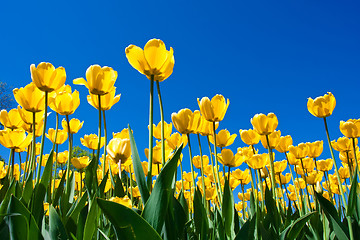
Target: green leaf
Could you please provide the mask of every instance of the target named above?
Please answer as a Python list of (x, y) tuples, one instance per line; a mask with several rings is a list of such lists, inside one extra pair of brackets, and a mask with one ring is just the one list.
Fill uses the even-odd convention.
[(352, 216), (354, 213), (355, 215), (357, 200), (358, 196), (357, 191), (358, 186), (357, 179), (357, 173), (358, 171), (356, 166), (354, 173), (353, 180), (352, 180), (350, 192), (348, 197), (348, 201), (347, 216)]
[(129, 131), (130, 140), (132, 156), (132, 161), (133, 163), (135, 176), (138, 187), (141, 195), (142, 201), (145, 204), (148, 200), (150, 196), (149, 190), (148, 190), (144, 172), (141, 163), (139, 155), (137, 148), (132, 131), (130, 127), (130, 125), (128, 125)]
[(7, 210), (11, 195), (15, 193), (15, 180), (13, 180), (10, 185), (1, 204), (0, 209), (0, 222), (4, 219), (4, 215), (7, 211)]
[(40, 184), (44, 185), (46, 190), (50, 182), (51, 177), (52, 173), (53, 158), (53, 154), (54, 152), (55, 151), (51, 150), (43, 172), (41, 177)]
[[(8, 209), (8, 214), (19, 214), (25, 218), (20, 218), (16, 217), (14, 218), (10, 218), (9, 228), (10, 230), (10, 235), (15, 236), (24, 236), (20, 233), (16, 233), (14, 232), (19, 232), (19, 229), (23, 229), (23, 224), (26, 224), (26, 234), (28, 238), (33, 240), (39, 239), (43, 239), (39, 228), (32, 215), (22, 202), (18, 200), (15, 196), (11, 196), (11, 197)], [(15, 227), (12, 229), (10, 228)]]
[(177, 164), (181, 154), (182, 146), (178, 149), (177, 149), (174, 155), (165, 165), (159, 175), (156, 182), (153, 190), (148, 200), (145, 205), (143, 210), (142, 217), (159, 233), (161, 232), (165, 219), (166, 213), (168, 209), (168, 205), (170, 200), (170, 194), (173, 193), (172, 188), (173, 181), (175, 173), (177, 168)]
[(123, 184), (117, 173), (114, 178), (115, 180), (115, 188), (114, 193), (115, 191), (115, 196), (120, 197), (124, 197), (126, 195), (124, 189)]
[(234, 226), (234, 202), (232, 190), (230, 189), (228, 179), (225, 179), (224, 193), (223, 198), (222, 210), (222, 214), (225, 230), (225, 232), (228, 238), (232, 239), (235, 237)]
[(253, 217), (245, 222), (245, 223), (241, 228), (239, 232), (237, 234), (235, 238), (235, 240), (241, 240), (254, 239), (255, 234), (254, 229), (254, 227), (251, 227), (255, 225), (256, 217), (256, 212)]
[(335, 235), (336, 233), (337, 238), (344, 240), (349, 239), (349, 235), (348, 231), (344, 225), (341, 221), (336, 209), (332, 204), (332, 203), (323, 197), (322, 195), (315, 192), (317, 200), (318, 200), (326, 216), (333, 227)]
[(100, 199), (97, 199), (97, 203), (102, 210), (106, 216), (114, 226), (117, 234), (118, 239), (130, 240), (135, 239), (142, 239), (161, 240), (160, 236), (142, 217), (132, 210), (120, 204), (113, 202)]
[(56, 190), (53, 201), (53, 206), (56, 207), (59, 203), (60, 196), (63, 194), (64, 190), (64, 186), (66, 175), (66, 171), (67, 171), (66, 169), (64, 173), (63, 171), (63, 174), (57, 189)]
[(93, 200), (95, 200), (95, 195), (93, 199), (91, 202), (90, 209), (87, 216), (84, 229), (83, 239), (92, 239), (92, 237), (96, 230), (98, 220), (97, 222), (97, 218), (98, 212), (97, 202)]
[(274, 199), (271, 192), (270, 191), (266, 185), (265, 192), (265, 203), (267, 211), (267, 213), (266, 220), (270, 221), (270, 223), (274, 228), (277, 231), (275, 232), (279, 232), (280, 226), (280, 213), (279, 213)]
[(179, 202), (181, 205), (185, 213), (186, 217), (186, 222), (188, 219), (188, 215), (189, 211), (187, 202), (182, 191), (181, 191), (178, 198)]
[(311, 212), (307, 214), (298, 219), (281, 233), (280, 235), (280, 239), (283, 240), (289, 240), (296, 239), (299, 234), (302, 230), (306, 223), (315, 213), (316, 212)]
[(78, 216), (77, 222), (76, 237), (77, 239), (82, 240), (83, 238), (85, 224), (88, 213), (88, 207), (86, 204), (81, 210)]
[(31, 170), (30, 175), (30, 177), (26, 180), (24, 189), (22, 195), (22, 200), (26, 203), (24, 204), (28, 204), (31, 198), (31, 196), (33, 192), (34, 188), (33, 187), (33, 182), (32, 173), (33, 173)]
[(52, 205), (50, 205), (49, 208), (49, 234), (51, 238), (51, 239), (56, 240), (68, 239), (68, 237), (66, 233), (66, 231), (62, 222), (59, 216), (56, 211)]
[(173, 209), (171, 209), (167, 212), (173, 212), (174, 214), (174, 222), (170, 224), (176, 225), (175, 226), (177, 231), (176, 234), (179, 238), (182, 238), (184, 234), (185, 225), (187, 220), (187, 215), (183, 207), (177, 199), (173, 196), (172, 197), (173, 205)]
[(202, 196), (199, 189), (197, 187), (194, 196), (194, 205), (193, 203), (194, 209), (194, 221), (196, 233), (200, 236), (200, 239), (206, 239), (208, 238), (207, 234), (209, 229), (208, 219), (207, 216), (206, 211), (203, 205)]
[[(20, 214), (15, 214), (7, 217), (7, 223), (9, 227), (10, 239), (15, 240), (24, 240), (28, 239), (28, 233), (29, 229), (28, 224), (26, 220), (25, 216), (24, 216)], [(21, 229), (21, 231), (18, 230)]]
[(93, 197), (96, 193), (98, 186), (98, 184), (96, 170), (98, 166), (98, 159), (94, 156), (89, 164), (86, 168), (85, 173), (85, 185), (90, 198), (92, 199)]
[(99, 194), (100, 197), (104, 197), (104, 193), (105, 195), (104, 191), (107, 181), (109, 173), (109, 171), (107, 171), (98, 188)]

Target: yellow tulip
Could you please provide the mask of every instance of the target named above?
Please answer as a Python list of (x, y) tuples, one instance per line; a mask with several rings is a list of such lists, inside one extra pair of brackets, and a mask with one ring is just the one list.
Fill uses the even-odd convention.
[[(198, 133), (199, 133), (203, 136), (213, 136), (213, 126), (212, 122), (207, 121), (203, 116), (201, 116), (200, 121), (200, 126), (198, 128)], [(218, 127), (219, 125), (218, 121), (215, 125), (215, 131)]]
[(330, 157), (329, 159), (323, 160), (321, 160), (317, 161), (317, 169), (320, 171), (324, 171), (322, 172), (329, 171), (333, 168), (333, 161)]
[(277, 145), (278, 145), (280, 141), (281, 131), (279, 130), (273, 132), (268, 135), (261, 135), (260, 139), (263, 146), (263, 147), (267, 149), (268, 147), (267, 139), (266, 139), (268, 136), (269, 144), (271, 149), (275, 149)]
[(58, 153), (57, 159), (57, 163), (60, 164), (65, 164), (67, 162), (69, 153), (68, 153), (67, 149), (66, 151)]
[[(82, 128), (84, 121), (80, 122), (80, 120), (75, 118), (74, 118), (69, 121), (70, 127), (70, 132), (71, 134), (75, 134)], [(62, 121), (62, 126), (64, 130), (68, 132), (68, 125), (66, 120), (64, 118)]]
[[(17, 108), (21, 118), (25, 124), (32, 125), (33, 123), (33, 113), (26, 110), (25, 109), (18, 106)], [(44, 111), (40, 111), (42, 112), (36, 112), (35, 115), (35, 123), (36, 125), (41, 124), (43, 124), (44, 115)]]
[(308, 174), (305, 178), (306, 178), (306, 182), (311, 185), (316, 185), (317, 182), (321, 182), (321, 181), (323, 177), (324, 173), (320, 171), (318, 172), (314, 171), (314, 172)]
[(225, 100), (225, 99), (222, 95), (216, 94), (211, 100), (207, 97), (203, 97), (200, 102), (199, 98), (197, 99), (201, 114), (207, 121), (214, 122), (218, 122), (222, 121), (226, 113), (228, 107), (230, 103), (229, 99)]
[[(153, 164), (158, 164), (162, 163), (161, 143), (162, 142), (157, 142), (159, 143), (154, 147), (153, 148), (153, 156), (152, 160)], [(166, 146), (165, 149), (165, 162), (169, 160), (171, 156), (172, 149)], [(149, 154), (149, 150), (147, 147), (144, 151), (147, 158), (148, 158)]]
[(122, 163), (124, 163), (130, 158), (131, 154), (130, 140), (128, 139), (126, 139), (114, 138), (110, 140), (107, 146), (107, 151), (110, 156), (114, 162), (118, 163), (119, 161)]
[(22, 127), (23, 121), (20, 115), (19, 110), (15, 108), (16, 109), (11, 109), (8, 113), (5, 109), (1, 110), (0, 115), (0, 121), (3, 126), (10, 129), (18, 129)]
[(169, 136), (166, 140), (167, 145), (172, 149), (174, 150), (179, 147), (182, 143), (184, 148), (187, 144), (187, 136), (185, 135), (180, 135), (180, 134), (176, 132)]
[[(58, 132), (56, 138), (56, 144), (62, 144), (67, 140), (68, 134), (66, 130), (64, 130), (58, 129)], [(46, 137), (52, 142), (54, 143), (55, 139), (56, 130), (52, 128), (49, 128), (48, 131), (48, 133), (46, 133)]]
[(310, 98), (308, 98), (307, 107), (309, 112), (314, 116), (322, 118), (327, 117), (331, 115), (336, 105), (336, 100), (332, 93), (328, 91), (328, 94), (323, 95), (325, 96), (320, 96), (314, 99)]
[(359, 138), (360, 136), (360, 119), (350, 119), (345, 122), (344, 121), (340, 121), (340, 130), (343, 135), (349, 138)]
[(131, 66), (138, 70), (142, 74), (146, 75), (150, 80), (153, 75), (153, 80), (160, 82), (168, 78), (172, 74), (175, 61), (173, 54), (173, 50), (170, 46), (170, 51), (166, 50), (165, 44), (161, 40), (157, 39), (151, 39), (145, 44), (144, 50), (137, 46), (133, 45), (129, 45), (125, 50), (126, 56)]
[(314, 171), (315, 166), (315, 162), (312, 158), (306, 157), (302, 159), (303, 164), (302, 162), (302, 164), (305, 169), (307, 172), (311, 172)]
[(29, 146), (29, 145), (31, 141), (31, 136), (26, 134), (24, 130), (12, 130), (6, 129), (4, 130), (0, 130), (0, 144), (1, 144), (5, 147), (11, 149), (21, 149), (26, 147)]
[(35, 84), (32, 82), (21, 89), (15, 88), (13, 91), (14, 96), (16, 101), (20, 105), (26, 110), (30, 112), (39, 112), (44, 110), (45, 108), (45, 93), (38, 89)]
[(115, 71), (110, 67), (106, 67), (108, 66), (101, 67), (98, 65), (92, 65), (87, 69), (86, 73), (86, 77), (87, 81), (83, 78), (78, 78), (73, 80), (73, 83), (76, 84), (80, 85), (84, 85), (88, 88), (90, 93), (92, 94), (99, 95), (104, 95), (112, 91), (114, 87), (114, 85), (118, 75), (116, 71)]
[[(194, 164), (195, 168), (200, 169), (201, 169), (201, 156), (197, 155), (198, 156), (194, 156), (192, 160), (193, 164)], [(205, 168), (209, 163), (209, 157), (207, 155), (203, 155), (202, 158), (203, 164), (203, 168)]]
[(174, 127), (182, 134), (187, 134), (191, 132), (191, 131), (190, 127), (193, 114), (191, 110), (187, 108), (183, 109), (182, 109), (177, 113), (172, 113), (171, 116)]
[[(44, 156), (43, 154), (42, 161), (40, 164), (42, 167), (46, 167), (45, 166), (49, 157), (49, 154), (45, 154)], [(40, 160), (40, 156), (39, 155), (36, 159), (36, 160), (38, 164)]]
[(289, 151), (288, 149), (291, 144), (292, 146), (293, 142), (292, 137), (289, 135), (285, 136), (281, 136), (279, 140), (279, 141), (278, 145), (274, 148), (279, 152), (284, 153)]
[(243, 163), (244, 159), (240, 157), (240, 154), (236, 153), (234, 156), (233, 152), (229, 149), (222, 149), (221, 154), (218, 154), (218, 160), (224, 165), (230, 167), (237, 167), (241, 165)]
[(347, 166), (343, 167), (340, 167), (338, 171), (341, 179), (346, 179), (350, 177), (350, 174), (349, 167)]
[(287, 165), (287, 161), (285, 160), (281, 161), (274, 162), (274, 170), (275, 174), (277, 174), (281, 173), (286, 169)]
[(291, 174), (289, 173), (284, 174), (286, 175), (280, 174), (278, 174), (275, 176), (277, 184), (278, 183), (284, 185), (290, 182), (291, 178)]
[[(110, 165), (112, 174), (115, 175), (119, 173), (119, 169), (117, 164), (113, 162), (110, 156), (110, 155), (107, 154), (105, 162), (105, 172), (107, 172), (109, 168), (109, 163)], [(103, 155), (100, 159), (101, 163), (102, 167), (104, 163), (104, 158)]]
[(232, 177), (234, 177), (234, 178), (239, 180), (243, 183), (249, 182), (251, 180), (250, 173), (249, 169), (247, 169), (243, 171), (239, 169), (236, 169), (236, 170), (232, 172)]
[[(335, 140), (331, 141), (332, 148), (333, 147), (336, 151), (343, 152), (348, 152), (353, 150), (352, 140), (346, 137), (340, 137), (336, 142)], [(358, 141), (358, 139), (355, 139), (355, 145), (357, 145)]]
[(308, 145), (308, 157), (312, 158), (316, 158), (320, 156), (323, 150), (323, 141), (317, 141), (313, 142), (309, 142), (305, 143)]
[(117, 197), (111, 197), (109, 200), (113, 202), (115, 202), (122, 205), (127, 207), (130, 208), (132, 207), (132, 205), (131, 201), (127, 195), (125, 195), (125, 196), (121, 198)]
[(261, 169), (265, 167), (266, 165), (270, 163), (270, 158), (268, 154), (266, 153), (262, 153), (264, 154), (254, 154), (246, 163), (253, 169)]
[[(161, 140), (161, 122), (159, 122), (158, 125), (153, 124), (153, 136), (157, 139)], [(169, 123), (169, 124), (164, 121), (164, 139), (166, 139), (171, 136), (172, 130), (172, 123)], [(149, 126), (148, 127), (149, 129)]]
[(115, 133), (113, 133), (113, 138), (117, 138), (126, 139), (124, 138), (130, 139), (129, 130), (128, 128), (124, 128), (121, 132)]
[(299, 146), (292, 146), (294, 145), (289, 146), (289, 152), (294, 155), (297, 159), (301, 159), (306, 157), (308, 155), (309, 149), (308, 145), (304, 143), (301, 143), (297, 145)]
[(80, 104), (79, 92), (76, 90), (72, 93), (70, 85), (66, 85), (61, 91), (57, 91), (55, 94), (51, 94), (49, 98), (49, 105), (51, 109), (58, 113), (62, 115), (69, 115), (73, 114)]
[[(102, 95), (100, 95), (100, 98), (101, 110), (110, 110), (113, 105), (117, 103), (120, 99), (121, 94), (119, 94), (115, 96), (116, 88), (117, 87), (113, 87), (113, 88), (109, 93)], [(89, 93), (91, 94), (87, 96), (87, 100), (90, 105), (99, 110), (98, 95), (93, 94)]]
[(273, 113), (268, 113), (268, 115), (262, 114), (263, 113), (259, 114), (256, 114), (251, 120), (251, 124), (252, 124), (254, 129), (258, 134), (263, 135), (268, 135), (273, 132), (274, 132), (276, 128), (278, 125), (278, 120), (275, 114)]
[[(221, 129), (216, 135), (216, 141), (217, 147), (223, 148), (224, 147), (230, 146), (234, 141), (237, 136), (237, 134), (234, 134), (230, 135), (230, 132), (226, 129)], [(209, 138), (210, 141), (213, 145), (214, 143), (214, 137), (210, 135)]]
[(241, 129), (239, 130), (240, 136), (241, 138), (244, 143), (248, 145), (253, 145), (257, 144), (260, 140), (260, 136), (256, 131), (252, 129), (246, 130), (241, 130)]
[(56, 69), (55, 68), (51, 63), (41, 62), (36, 68), (35, 64), (31, 64), (30, 68), (31, 76), (33, 83), (42, 91), (47, 92), (51, 92), (58, 89), (65, 84), (66, 77), (66, 73), (64, 67), (60, 67)]
[(78, 158), (74, 157), (71, 160), (72, 165), (79, 170), (81, 170), (88, 166), (90, 162), (90, 160), (88, 156), (83, 156)]
[[(97, 150), (98, 146), (99, 137), (95, 134), (91, 134), (89, 135), (84, 135), (84, 138), (80, 138), (81, 144), (86, 147), (93, 150)], [(101, 148), (104, 146), (105, 142), (105, 138), (103, 137), (101, 137), (100, 149)]]

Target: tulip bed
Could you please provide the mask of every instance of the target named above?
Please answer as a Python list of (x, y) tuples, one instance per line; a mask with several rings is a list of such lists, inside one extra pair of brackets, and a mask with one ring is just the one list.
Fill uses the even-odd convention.
[[(324, 145), (323, 141), (293, 145), (291, 136), (281, 136), (280, 131), (276, 131), (278, 120), (274, 113), (255, 115), (251, 120), (254, 129), (240, 130), (240, 138), (249, 147), (240, 147), (235, 154), (229, 147), (237, 136), (224, 129), (218, 130), (225, 115), (230, 102), (220, 95), (198, 99), (199, 110), (193, 112), (186, 108), (172, 114), (172, 123), (165, 123), (160, 88), (160, 83), (172, 74), (174, 63), (173, 49), (167, 50), (161, 40), (151, 39), (143, 49), (131, 44), (125, 51), (129, 63), (150, 80), (149, 147), (145, 151), (148, 160), (142, 162), (130, 126), (107, 139), (105, 112), (119, 101), (120, 96), (115, 94), (116, 71), (109, 67), (91, 66), (86, 70), (86, 80), (82, 78), (75, 79), (72, 83), (86, 86), (89, 91), (88, 102), (99, 112), (99, 127), (98, 134), (85, 135), (80, 142), (91, 151), (81, 156), (76, 156), (72, 138), (82, 126), (82, 121), (70, 117), (80, 105), (78, 90), (72, 91), (70, 85), (65, 85), (66, 75), (64, 67), (55, 68), (51, 63), (41, 63), (37, 66), (30, 65), (32, 82), (24, 87), (13, 91), (18, 107), (9, 111), (1, 110), (0, 120), (5, 129), (0, 131), (0, 143), (11, 151), (8, 163), (0, 161), (0, 239), (227, 239), (358, 239), (360, 235), (360, 220), (359, 176), (358, 160), (360, 156), (357, 139), (360, 135), (360, 120), (350, 120), (340, 123), (340, 129), (344, 136), (332, 142), (326, 120), (332, 113), (336, 104), (335, 97), (330, 93), (313, 99), (309, 98), (307, 106), (310, 114), (323, 119), (331, 158), (320, 160)], [(156, 84), (162, 121), (157, 126), (153, 122), (153, 95)], [(56, 114), (56, 129), (46, 129), (49, 106)], [(68, 151), (58, 153), (58, 146), (68, 141)], [(45, 136), (53, 142), (51, 150), (44, 147)], [(262, 153), (255, 147), (260, 142), (268, 150)], [(190, 172), (183, 171), (183, 161), (189, 161)], [(338, 167), (334, 151), (338, 151), (342, 166)], [(15, 157), (22, 152), (27, 155), (24, 162)], [(190, 139), (190, 135), (196, 135), (198, 142), (198, 147)], [(65, 117), (60, 130), (59, 121), (60, 114)], [(207, 142), (208, 148), (202, 149), (201, 140)], [(239, 203), (234, 200), (234, 191), (238, 192)], [(41, 137), (41, 143), (36, 143), (37, 137)], [(195, 151), (200, 153), (196, 156), (192, 155)], [(154, 138), (159, 139), (154, 146)], [(173, 125), (177, 132), (173, 133)]]

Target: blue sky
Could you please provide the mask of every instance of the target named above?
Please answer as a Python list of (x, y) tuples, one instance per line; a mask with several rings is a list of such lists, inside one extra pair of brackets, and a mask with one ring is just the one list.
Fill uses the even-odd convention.
[[(326, 140), (323, 121), (312, 116), (306, 109), (307, 98), (320, 96), (329, 91), (336, 97), (337, 105), (332, 116), (328, 120), (332, 139), (340, 137), (339, 121), (351, 118), (360, 118), (358, 95), (360, 84), (360, 35), (359, 31), (360, 17), (360, 4), (354, 1), (226, 1), (29, 1), (5, 1), (0, 10), (1, 39), (0, 80), (14, 87), (22, 87), (31, 81), (29, 66), (44, 61), (66, 68), (67, 83), (80, 92), (81, 104), (73, 116), (85, 121), (83, 129), (74, 137), (76, 146), (81, 144), (79, 140), (84, 134), (97, 133), (97, 111), (86, 102), (87, 89), (82, 86), (73, 86), (72, 79), (85, 76), (86, 69), (93, 64), (106, 65), (118, 70), (117, 93), (121, 93), (121, 99), (107, 114), (109, 133), (120, 131), (130, 123), (133, 129), (142, 160), (146, 160), (143, 150), (148, 144), (148, 116), (149, 80), (134, 69), (128, 64), (124, 50), (130, 43), (142, 47), (150, 38), (159, 38), (174, 49), (175, 65), (173, 74), (161, 84), (166, 122), (171, 121), (170, 114), (183, 108), (198, 109), (196, 99), (205, 96), (211, 97), (219, 93), (230, 99), (230, 107), (220, 127), (239, 135), (238, 130), (251, 128), (250, 119), (257, 113), (273, 112), (277, 115), (282, 135), (292, 135), (295, 144), (308, 141)], [(155, 124), (160, 120), (157, 99), (155, 97)], [(330, 158), (328, 147), (324, 144), (324, 153), (320, 158)], [(231, 149), (244, 145), (238, 136)], [(0, 146), (0, 154), (7, 159), (8, 150)], [(49, 127), (55, 127), (55, 114), (51, 114)], [(185, 164), (189, 163), (185, 149)], [(63, 144), (62, 150), (67, 149), (67, 144)], [(194, 146), (194, 154), (199, 153)], [(259, 145), (262, 152), (266, 151)]]

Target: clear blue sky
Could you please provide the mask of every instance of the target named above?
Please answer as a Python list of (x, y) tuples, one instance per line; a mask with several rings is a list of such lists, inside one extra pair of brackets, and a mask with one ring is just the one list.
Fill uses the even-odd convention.
[[(175, 59), (174, 73), (165, 81), (161, 83), (166, 121), (171, 121), (171, 113), (186, 107), (192, 110), (198, 109), (196, 99), (205, 96), (211, 97), (218, 93), (230, 99), (229, 109), (220, 127), (239, 135), (238, 130), (251, 128), (250, 119), (256, 113), (274, 112), (278, 117), (282, 135), (292, 135), (295, 144), (302, 142), (326, 139), (322, 120), (314, 117), (306, 110), (307, 97), (317, 97), (330, 91), (336, 96), (337, 104), (334, 113), (328, 120), (332, 139), (340, 137), (339, 121), (351, 118), (360, 118), (359, 100), (360, 74), (360, 14), (360, 3), (353, 1), (145, 1), (4, 1), (0, 10), (1, 37), (0, 80), (14, 87), (22, 87), (31, 81), (29, 66), (44, 61), (66, 68), (67, 83), (80, 92), (81, 104), (73, 116), (85, 121), (83, 129), (74, 137), (76, 146), (81, 144), (79, 140), (84, 134), (97, 133), (97, 111), (86, 102), (87, 90), (84, 86), (73, 86), (72, 79), (85, 76), (86, 69), (92, 64), (107, 65), (118, 71), (117, 92), (121, 94), (121, 100), (107, 113), (109, 133), (121, 131), (129, 122), (132, 126), (142, 160), (146, 159), (143, 150), (148, 145), (148, 114), (149, 80), (134, 69), (128, 64), (124, 51), (130, 43), (142, 47), (151, 38), (161, 38), (168, 48), (173, 46)], [(238, 136), (231, 148), (235, 149), (244, 145)], [(155, 123), (160, 120), (157, 101), (155, 97)], [(330, 157), (328, 147), (324, 144), (324, 153), (320, 158)], [(55, 114), (51, 114), (49, 126), (54, 128)], [(0, 154), (7, 158), (8, 151), (0, 146)], [(184, 163), (188, 164), (188, 153), (186, 148)], [(194, 138), (194, 154), (198, 153)], [(68, 147), (64, 143), (62, 151)], [(266, 151), (259, 145), (262, 152)]]

